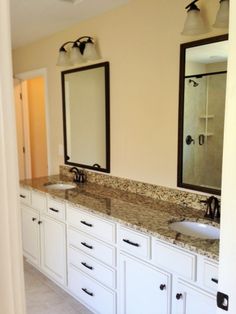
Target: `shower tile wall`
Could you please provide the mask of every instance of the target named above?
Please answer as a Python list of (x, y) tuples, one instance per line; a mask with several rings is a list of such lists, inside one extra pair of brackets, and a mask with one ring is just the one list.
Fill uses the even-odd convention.
[[(184, 167), (183, 179), (186, 183), (205, 186), (209, 186), (219, 188), (221, 184), (222, 154), (224, 119), (224, 111), (226, 80), (226, 74), (204, 76), (200, 78), (192, 78), (197, 84), (189, 81), (189, 78), (185, 79), (185, 104), (184, 113), (185, 117), (184, 130), (184, 153), (183, 157)], [(206, 73), (225, 70), (227, 64), (218, 62), (216, 70), (216, 64), (205, 65), (205, 70), (202, 65), (197, 72), (194, 68), (195, 73)], [(195, 142), (190, 145), (186, 145), (185, 141), (186, 135), (190, 135), (194, 138)], [(205, 134), (205, 141), (203, 145), (199, 145), (198, 138), (200, 134)], [(205, 119), (204, 116), (209, 117)]]

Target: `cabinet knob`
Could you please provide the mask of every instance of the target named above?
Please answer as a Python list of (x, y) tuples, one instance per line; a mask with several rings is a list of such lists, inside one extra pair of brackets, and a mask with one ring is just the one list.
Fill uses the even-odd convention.
[(160, 290), (162, 290), (162, 291), (166, 289), (166, 285), (165, 284), (161, 284), (160, 286)]
[(39, 226), (41, 223), (42, 225), (42, 221), (38, 221)]
[(180, 293), (177, 293), (176, 295), (176, 299), (179, 300), (184, 296)]
[(33, 217), (32, 216), (32, 220), (33, 222), (37, 220), (37, 218)]

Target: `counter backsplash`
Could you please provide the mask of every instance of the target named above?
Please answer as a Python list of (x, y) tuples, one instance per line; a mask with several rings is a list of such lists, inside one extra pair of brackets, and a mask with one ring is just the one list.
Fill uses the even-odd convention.
[[(170, 188), (166, 187), (158, 186), (153, 184), (145, 183), (124, 178), (117, 177), (110, 175), (84, 170), (88, 182), (94, 183), (117, 189), (134, 193), (161, 200), (166, 201), (184, 206), (191, 207), (200, 210), (205, 210), (205, 205), (199, 202), (202, 200), (206, 200), (208, 196)], [(73, 174), (69, 172), (70, 166), (60, 165), (60, 175), (72, 178)]]

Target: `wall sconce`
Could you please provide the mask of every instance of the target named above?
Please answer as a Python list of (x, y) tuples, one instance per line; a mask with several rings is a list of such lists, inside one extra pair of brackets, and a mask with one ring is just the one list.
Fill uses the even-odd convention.
[[(58, 66), (68, 66), (81, 63), (85, 61), (98, 59), (98, 54), (96, 50), (93, 38), (88, 36), (83, 36), (74, 41), (69, 41), (63, 44), (60, 49), (58, 58), (57, 63)], [(70, 48), (66, 50), (66, 49), (67, 44)]]
[(187, 15), (182, 33), (180, 34), (185, 35), (196, 35), (203, 34), (209, 32), (209, 30), (206, 26), (204, 22), (200, 13), (200, 10), (195, 3), (199, 0), (194, 0), (185, 8), (187, 11)]
[(216, 16), (215, 24), (214, 22), (213, 26), (215, 28), (228, 28), (229, 24), (229, 0), (220, 0), (220, 6)]

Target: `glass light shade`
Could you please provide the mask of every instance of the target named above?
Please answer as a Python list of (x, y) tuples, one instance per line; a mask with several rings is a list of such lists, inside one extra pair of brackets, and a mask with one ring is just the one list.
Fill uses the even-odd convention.
[(59, 53), (57, 62), (57, 66), (66, 66), (71, 65), (70, 57), (69, 56), (68, 52), (64, 50), (60, 50)]
[(70, 54), (70, 60), (72, 64), (78, 64), (83, 62), (84, 61), (82, 56), (78, 47), (72, 47)]
[(209, 32), (209, 30), (206, 26), (201, 16), (200, 11), (201, 10), (189, 10), (187, 13), (187, 15), (182, 33), (180, 34), (185, 35), (194, 35), (203, 34)]
[(216, 16), (215, 24), (214, 22), (213, 26), (215, 28), (228, 28), (229, 24), (229, 1), (227, 0), (224, 0), (220, 1), (220, 6)]
[(95, 47), (94, 43), (92, 43), (88, 42), (87, 44), (86, 42), (85, 48), (83, 54), (84, 59), (89, 60), (94, 60), (98, 59), (98, 54), (95, 48)]

